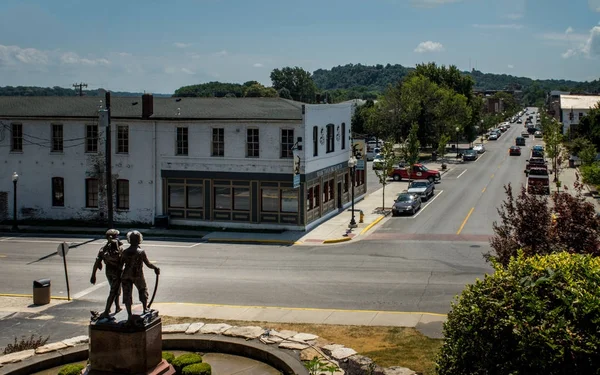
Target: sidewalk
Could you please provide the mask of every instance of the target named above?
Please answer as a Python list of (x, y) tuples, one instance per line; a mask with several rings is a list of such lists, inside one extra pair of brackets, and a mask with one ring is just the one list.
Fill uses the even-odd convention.
[[(140, 229), (146, 239), (169, 239), (182, 238), (199, 241), (227, 243), (254, 243), (278, 245), (315, 245), (332, 244), (349, 241), (356, 239), (365, 234), (384, 219), (389, 213), (384, 213), (382, 209), (385, 189), (381, 188), (367, 195), (362, 200), (355, 202), (355, 220), (358, 226), (350, 231), (348, 227), (352, 217), (352, 212), (351, 208), (341, 211), (309, 232), (297, 231), (286, 231), (279, 233), (220, 231), (169, 229), (160, 229), (154, 228)], [(50, 226), (39, 226), (19, 225), (19, 233), (11, 232), (11, 224), (7, 225), (0, 225), (0, 236), (14, 237), (23, 233), (36, 234), (71, 235), (91, 235), (104, 238), (105, 228)], [(407, 188), (407, 181), (397, 182), (389, 180), (385, 190), (385, 208), (390, 209), (396, 196)], [(441, 171), (441, 161), (424, 163), (428, 168), (438, 170), (443, 174), (452, 169), (454, 164), (461, 163), (446, 156), (448, 169)], [(133, 229), (118, 228), (123, 234)], [(360, 223), (360, 212), (364, 213), (364, 220)]]
[[(581, 183), (581, 174), (577, 168), (564, 167), (560, 172), (559, 178), (561, 182), (561, 189), (560, 191), (564, 192), (565, 190), (564, 187), (566, 186), (568, 190), (565, 191), (569, 192), (575, 194), (574, 184), (577, 180), (576, 175), (579, 175), (579, 180)], [(587, 185), (585, 183), (582, 192), (586, 200), (594, 205), (596, 212), (600, 212), (600, 200), (594, 197), (591, 192), (590, 187)], [(550, 180), (551, 193), (556, 192), (557, 190), (556, 185), (553, 181), (554, 175), (550, 175), (551, 182)]]

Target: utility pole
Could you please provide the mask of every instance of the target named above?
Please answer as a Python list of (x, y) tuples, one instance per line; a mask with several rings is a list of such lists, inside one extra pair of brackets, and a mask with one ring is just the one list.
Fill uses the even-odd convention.
[(89, 86), (85, 83), (80, 83), (78, 84), (76, 83), (72, 85), (75, 89), (79, 88), (79, 95), (80, 97), (83, 96), (83, 90), (82, 92), (83, 87), (87, 88)]
[(108, 227), (110, 230), (113, 226), (113, 199), (112, 176), (112, 162), (111, 139), (111, 99), (110, 92), (106, 92), (105, 97), (106, 106), (107, 114), (108, 119), (107, 124), (105, 131), (106, 136), (105, 143), (105, 155), (106, 183), (108, 218)]

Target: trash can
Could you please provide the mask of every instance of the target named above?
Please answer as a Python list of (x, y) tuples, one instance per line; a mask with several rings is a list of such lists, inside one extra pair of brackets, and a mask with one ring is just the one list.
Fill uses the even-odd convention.
[(50, 279), (41, 279), (33, 281), (33, 305), (44, 305), (50, 303), (51, 295), (51, 283)]
[(438, 155), (437, 151), (433, 151), (432, 154), (432, 161), (437, 161), (437, 157)]
[(168, 229), (169, 227), (169, 216), (167, 215), (157, 215), (159, 216), (155, 216), (155, 218), (154, 227), (159, 228)]

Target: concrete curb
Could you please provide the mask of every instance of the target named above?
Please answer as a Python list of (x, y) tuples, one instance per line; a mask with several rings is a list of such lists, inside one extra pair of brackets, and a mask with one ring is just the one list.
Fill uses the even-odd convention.
[(341, 238), (325, 240), (324, 239), (323, 244), (333, 244), (338, 243), (345, 242), (349, 241), (353, 239), (353, 237), (343, 237)]
[[(16, 297), (29, 298), (33, 298), (33, 295), (31, 294), (16, 294), (4, 293), (0, 293), (0, 297)], [(60, 296), (52, 296), (49, 298), (57, 300), (63, 300), (67, 301), (68, 299), (68, 297)], [(71, 300), (74, 300), (72, 297)]]
[(288, 245), (301, 244), (302, 242), (287, 240), (262, 239), (244, 239), (222, 238), (210, 238), (205, 241), (212, 243), (242, 243), (261, 244), (284, 245)]
[(362, 230), (359, 235), (363, 235), (382, 220), (390, 214), (384, 214), (375, 220)]

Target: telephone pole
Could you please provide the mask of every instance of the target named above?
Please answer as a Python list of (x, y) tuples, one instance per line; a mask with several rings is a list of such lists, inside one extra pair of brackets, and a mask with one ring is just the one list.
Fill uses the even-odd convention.
[(105, 144), (106, 148), (105, 151), (106, 186), (107, 198), (108, 220), (108, 227), (110, 230), (113, 226), (113, 198), (112, 175), (112, 162), (111, 139), (111, 99), (110, 92), (106, 92), (105, 96), (105, 100), (108, 120), (107, 125), (105, 131), (106, 137)]
[(83, 96), (83, 87), (87, 88), (89, 86), (85, 83), (76, 83), (72, 85), (75, 89), (79, 88), (79, 95), (80, 97)]

